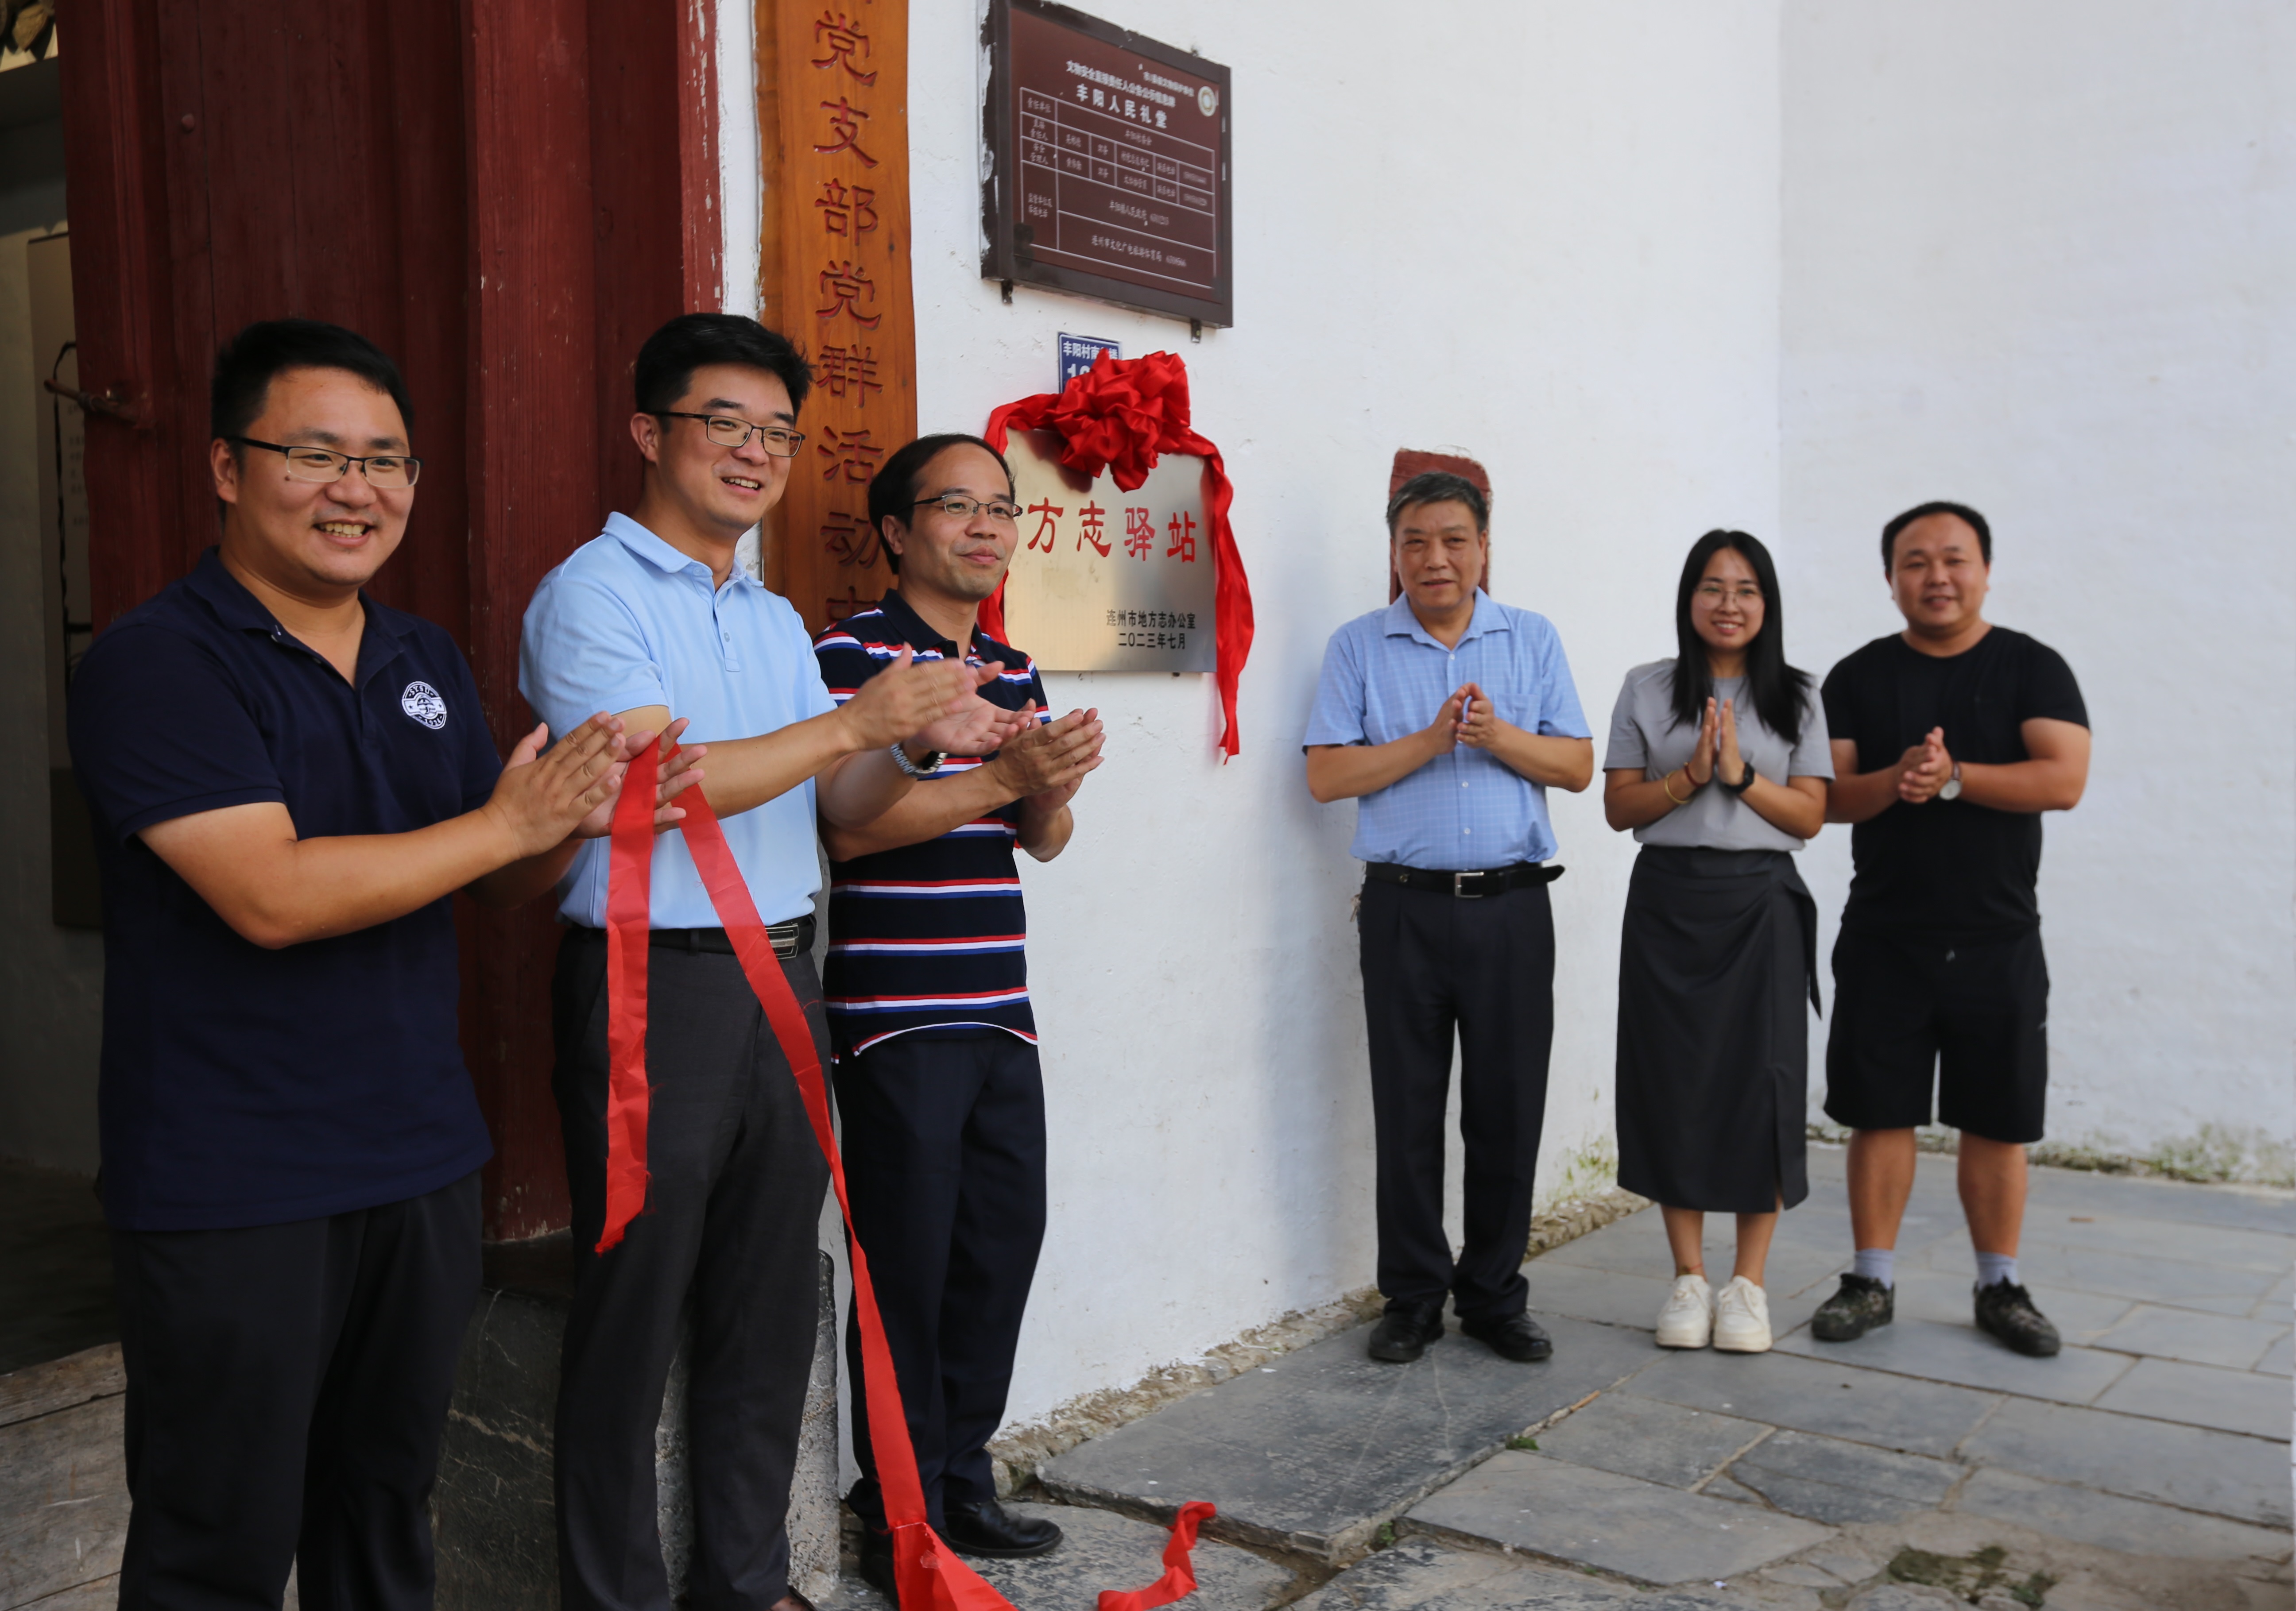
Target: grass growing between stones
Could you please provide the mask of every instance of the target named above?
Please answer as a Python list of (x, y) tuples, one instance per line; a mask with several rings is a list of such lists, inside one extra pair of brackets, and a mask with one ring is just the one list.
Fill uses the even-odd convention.
[(2029, 1607), (2041, 1607), (2055, 1580), (2038, 1571), (2027, 1574), (2021, 1582), (2013, 1582), (2007, 1567), (2007, 1550), (1994, 1544), (1959, 1557), (1939, 1554), (1907, 1546), (1900, 1549), (1885, 1569), (1890, 1581), (1942, 1589), (1976, 1606), (1988, 1598), (2004, 1596)]

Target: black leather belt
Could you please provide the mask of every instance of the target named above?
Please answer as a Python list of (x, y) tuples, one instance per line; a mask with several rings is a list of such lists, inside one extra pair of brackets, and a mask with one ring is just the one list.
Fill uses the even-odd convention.
[(1497, 869), (1452, 871), (1426, 870), (1390, 863), (1366, 863), (1366, 879), (1450, 895), (1459, 898), (1478, 898), (1521, 887), (1549, 884), (1562, 874), (1565, 869), (1560, 864), (1521, 863)]
[[(678, 950), (694, 953), (735, 954), (734, 945), (723, 928), (655, 928), (649, 931), (652, 947)], [(796, 919), (767, 926), (767, 932), (777, 957), (784, 959), (812, 950), (816, 936), (816, 920), (811, 913)], [(606, 931), (578, 925), (574, 933), (603, 939)]]

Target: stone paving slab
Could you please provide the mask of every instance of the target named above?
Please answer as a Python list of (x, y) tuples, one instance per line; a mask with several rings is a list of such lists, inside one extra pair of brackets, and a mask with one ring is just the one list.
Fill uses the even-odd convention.
[(1765, 1425), (1723, 1414), (1687, 1408), (1625, 1392), (1607, 1393), (1538, 1436), (1538, 1452), (1577, 1464), (1685, 1489), (1701, 1483), (1771, 1432)]
[(1761, 1442), (1732, 1464), (1731, 1476), (1790, 1513), (1832, 1525), (1890, 1521), (1942, 1504), (1966, 1468), (1947, 1460), (1887, 1451), (1811, 1434), (1784, 1431)]
[(2287, 1443), (2291, 1429), (2292, 1404), (2289, 1385), (2281, 1378), (2161, 1359), (2144, 1359), (2095, 1402), (2098, 1408), (2250, 1435)]
[[(2045, 1246), (2021, 1255), (2021, 1274), (2030, 1262), (2033, 1279), (2048, 1285), (2242, 1317), (2249, 1316), (2274, 1281), (2271, 1272), (2210, 1264), (2194, 1260), (2167, 1259), (2093, 1248), (2051, 1248)], [(1963, 1260), (1973, 1272), (1973, 1260)]]
[(2266, 1525), (2288, 1528), (2292, 1522), (2289, 1445), (2226, 1432), (2135, 1418), (2102, 1410), (2009, 1399), (1959, 1451), (1966, 1460)]
[(1915, 1319), (1897, 1321), (1849, 1343), (1816, 1340), (1804, 1329), (1777, 1339), (1777, 1351), (1925, 1379), (2070, 1403), (2092, 1403), (2136, 1364), (2128, 1354), (2067, 1345), (2054, 1359), (2040, 1360), (2015, 1353), (1968, 1321), (1956, 1324)]
[(2276, 1343), (2285, 1345), (2292, 1332), (2287, 1321), (2243, 1320), (2155, 1304), (2139, 1304), (2093, 1339), (2097, 1345), (2127, 1353), (2243, 1370), (2254, 1370)]
[[(1549, 1263), (1584, 1267), (1670, 1280), (1674, 1264), (1658, 1214), (1645, 1209), (1546, 1253), (1529, 1265), (1532, 1308), (1538, 1309), (1539, 1280)], [(1774, 1243), (1766, 1272), (1766, 1283), (1774, 1294), (1793, 1294), (1830, 1280), (1849, 1263), (1852, 1251), (1837, 1243), (1821, 1248), (1797, 1247), (1783, 1239)], [(1718, 1271), (1726, 1282), (1733, 1247), (1727, 1235), (1709, 1238), (1706, 1249), (1710, 1279)]]
[(2021, 1236), (2026, 1245), (2066, 1248), (2090, 1248), (2177, 1260), (2189, 1260), (2220, 1267), (2257, 1271), (2276, 1279), (2296, 1263), (2296, 1236), (2232, 1228), (2206, 1229), (2114, 1213), (2072, 1215), (2041, 1211), (2029, 1214)]
[(1950, 1507), (1961, 1512), (2009, 1521), (2059, 1538), (2127, 1552), (2205, 1559), (2284, 1559), (2291, 1551), (2288, 1533), (2085, 1488), (2054, 1484), (1998, 1469), (1981, 1469), (1973, 1475)]
[(1894, 1450), (1941, 1456), (1950, 1453), (1999, 1402), (1996, 1394), (1778, 1352), (1759, 1355), (1734, 1355), (1702, 1351), (1674, 1355), (1636, 1375), (1632, 1388), (1637, 1394)]
[(2252, 1367), (2257, 1372), (2276, 1375), (2285, 1378), (2296, 1373), (2296, 1363), (2292, 1363), (2292, 1345), (2290, 1337), (2284, 1336)]
[(1359, 1562), (1297, 1604), (1300, 1611), (1720, 1611), (1743, 1603), (1680, 1591), (1640, 1591), (1565, 1570), (1485, 1551), (1453, 1549), (1422, 1540), (1408, 1540)]
[[(1142, 1588), (1162, 1575), (1161, 1554), (1169, 1538), (1166, 1527), (1101, 1510), (1008, 1501), (1006, 1509), (1021, 1515), (1044, 1517), (1061, 1525), (1066, 1535), (1062, 1546), (1047, 1556), (1021, 1560), (967, 1559), (969, 1564), (1019, 1611), (1078, 1611), (1095, 1605), (1099, 1591)], [(1183, 1603), (1200, 1611), (1262, 1611), (1297, 1591), (1294, 1573), (1241, 1549), (1200, 1536), (1193, 1557), (1199, 1589)], [(823, 1611), (893, 1611), (893, 1601), (849, 1571), (840, 1574), (835, 1595), (821, 1602)]]
[[(1542, 1258), (1529, 1265), (1530, 1306), (1535, 1315), (1561, 1314), (1654, 1334), (1659, 1312), (1670, 1291), (1671, 1278), (1662, 1274), (1630, 1273), (1594, 1266), (1576, 1266)], [(1820, 1302), (1833, 1290), (1834, 1281), (1828, 1277), (1796, 1296), (1774, 1288), (1769, 1292), (1773, 1332), (1779, 1335), (1806, 1323)]]
[[(1966, 1327), (1973, 1326), (1973, 1263), (1965, 1271), (1941, 1271), (1900, 1263), (1896, 1271), (1896, 1325), (1919, 1319)], [(2128, 1297), (2086, 1293), (2039, 1279), (2029, 1272), (2020, 1272), (2037, 1304), (2058, 1328), (2066, 1344), (2094, 1345), (2101, 1335), (2126, 1318), (2138, 1304)]]
[(1713, 1582), (1759, 1567), (1829, 1540), (1832, 1531), (1816, 1524), (1521, 1451), (1497, 1454), (1407, 1512), (1409, 1526), (1522, 1550), (1660, 1585)]
[(2243, 1229), (2283, 1236), (2296, 1236), (2296, 1194), (2274, 1189), (2197, 1184), (2036, 1166), (2029, 1175), (2029, 1217), (2047, 1211), (2117, 1215), (2203, 1226)]
[(1554, 1358), (1534, 1365), (1508, 1362), (1454, 1329), (1410, 1366), (1374, 1362), (1365, 1353), (1371, 1327), (1357, 1328), (1283, 1357), (1274, 1370), (1242, 1375), (1056, 1458), (1042, 1468), (1042, 1482), (1055, 1499), (1165, 1517), (1182, 1502), (1202, 1498), (1219, 1506), (1216, 1535), (1335, 1559), (1364, 1545), (1384, 1522), (1521, 1433), (1646, 1365), (1652, 1351), (1647, 1336), (1553, 1315), (1545, 1321), (1556, 1342)]

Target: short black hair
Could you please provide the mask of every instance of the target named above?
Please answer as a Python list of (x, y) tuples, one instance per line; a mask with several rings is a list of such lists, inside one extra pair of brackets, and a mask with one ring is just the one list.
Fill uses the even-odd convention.
[(1479, 533), (1488, 530), (1488, 503), (1483, 490), (1464, 477), (1448, 471), (1429, 470), (1409, 478), (1391, 496), (1385, 516), (1392, 539), (1403, 513), (1409, 507), (1456, 500), (1469, 508)]
[(1931, 501), (1910, 509), (1891, 519), (1883, 528), (1881, 542), (1885, 574), (1894, 568), (1894, 540), (1905, 529), (1920, 519), (1940, 514), (1953, 515), (1970, 526), (1978, 537), (1982, 560), (1989, 568), (1992, 556), (1992, 540), (1988, 522), (1979, 511), (1964, 504), (1948, 501)]
[(724, 313), (691, 313), (674, 318), (655, 331), (642, 346), (633, 366), (636, 410), (655, 415), (675, 407), (690, 386), (696, 369), (714, 364), (736, 364), (765, 371), (781, 380), (790, 395), (792, 414), (800, 409), (813, 381), (809, 364), (788, 339), (748, 316)]
[(415, 416), (404, 379), (394, 361), (366, 337), (336, 324), (300, 318), (286, 318), (251, 323), (229, 339), (217, 354), (210, 389), (211, 438), (229, 439), (242, 437), (262, 413), (270, 384), (279, 374), (296, 369), (328, 369), (347, 372), (391, 397), (411, 438)]
[[(1011, 468), (1004, 454), (982, 438), (964, 433), (940, 433), (919, 438), (890, 454), (873, 478), (868, 487), (867, 505), (872, 531), (882, 536), (885, 519), (897, 519), (906, 527), (919, 495), (918, 481), (928, 463), (941, 452), (957, 446), (974, 446), (994, 456), (1005, 476), (1009, 493), (1014, 486)], [(888, 546), (883, 550), (889, 568), (898, 576), (900, 558)]]

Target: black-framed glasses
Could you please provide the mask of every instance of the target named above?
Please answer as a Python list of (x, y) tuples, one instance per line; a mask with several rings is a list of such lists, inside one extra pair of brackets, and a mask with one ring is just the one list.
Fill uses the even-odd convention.
[(960, 520), (970, 520), (978, 513), (985, 511), (992, 519), (1003, 524), (1016, 524), (1023, 511), (1017, 503), (1002, 500), (980, 501), (959, 495), (947, 495), (943, 496), (916, 500), (910, 507), (937, 506), (952, 518)]
[(685, 418), (704, 421), (706, 436), (715, 446), (739, 450), (746, 446), (753, 435), (758, 438), (764, 451), (774, 457), (791, 458), (797, 455), (807, 435), (780, 425), (756, 425), (735, 417), (676, 411), (652, 411), (660, 418)]
[(286, 458), (289, 478), (312, 483), (332, 483), (356, 466), (371, 487), (386, 490), (406, 489), (417, 483), (422, 462), (419, 457), (405, 454), (352, 455), (316, 446), (276, 444), (242, 437), (224, 438), (237, 445), (280, 453)]

